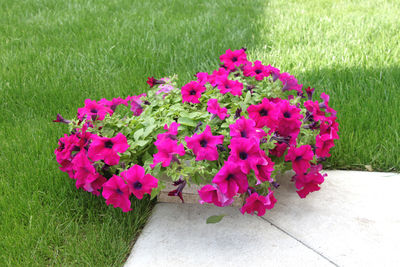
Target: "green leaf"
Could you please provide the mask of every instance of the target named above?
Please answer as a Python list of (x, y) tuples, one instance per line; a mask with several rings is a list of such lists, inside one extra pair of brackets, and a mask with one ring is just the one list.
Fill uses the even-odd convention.
[(220, 222), (223, 218), (223, 217), (227, 215), (223, 214), (221, 215), (214, 215), (207, 218), (206, 223), (208, 224), (212, 224)]
[(136, 141), (140, 139), (140, 137), (143, 135), (144, 129), (142, 128), (138, 130), (134, 133), (134, 138)]
[(189, 126), (196, 127), (197, 123), (193, 120), (187, 117), (181, 117), (178, 119), (178, 123), (180, 123), (180, 124)]
[(142, 147), (149, 143), (149, 140), (140, 140), (136, 142), (137, 145), (141, 147)]

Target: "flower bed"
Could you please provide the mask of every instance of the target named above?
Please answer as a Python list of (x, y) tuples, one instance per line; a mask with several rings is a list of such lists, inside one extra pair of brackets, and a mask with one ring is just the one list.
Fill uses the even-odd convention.
[(269, 65), (264, 65), (259, 61), (249, 62), (244, 49), (234, 51), (228, 50), (220, 58), (222, 66), (210, 73), (202, 72), (196, 74), (194, 80), (178, 89), (176, 76), (159, 79), (149, 78), (147, 82), (151, 89), (145, 94), (123, 98), (105, 99), (98, 101), (87, 99), (83, 108), (78, 109), (77, 118), (69, 121), (58, 115), (56, 122), (62, 122), (69, 125), (70, 134), (60, 138), (58, 147), (55, 151), (57, 162), (61, 165), (60, 169), (76, 180), (76, 187), (104, 197), (107, 205), (121, 208), (125, 212), (131, 211), (131, 198), (142, 199), (146, 193), (155, 198), (165, 186), (165, 182), (157, 179), (163, 175), (170, 177), (175, 189), (168, 193), (172, 197), (182, 197), (183, 188), (192, 184), (203, 185), (198, 193), (202, 203), (211, 203), (217, 206), (228, 206), (236, 195), (245, 195), (245, 203), (240, 209), (242, 213), (262, 215), (275, 204), (274, 190), (280, 185), (275, 181), (275, 173), (293, 169), (295, 173), (293, 177), (294, 189), (302, 199), (311, 192), (319, 190), (326, 175), (321, 174), (322, 167), (320, 163), (330, 156), (329, 152), (338, 136), (338, 125), (335, 111), (329, 105), (329, 96), (322, 92), (320, 97), (323, 101), (313, 100), (314, 88), (304, 88), (293, 76)]

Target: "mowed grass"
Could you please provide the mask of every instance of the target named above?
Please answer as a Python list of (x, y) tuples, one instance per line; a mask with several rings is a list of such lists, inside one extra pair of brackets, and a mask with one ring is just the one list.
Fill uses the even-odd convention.
[(340, 139), (332, 152), (332, 157), (326, 162), (325, 167), (340, 169), (357, 169), (366, 170), (365, 165), (370, 165), (375, 171), (400, 171), (400, 2), (383, 0), (321, 0), (283, 1), (268, 1), (263, 18), (264, 26), (261, 37), (265, 45), (255, 50), (253, 58), (261, 58), (263, 62), (269, 63), (296, 76), (300, 82), (307, 86), (315, 87), (318, 95), (322, 92), (328, 93), (331, 97), (330, 105), (337, 109), (340, 128)]
[(0, 266), (63, 265), (82, 265), (99, 266), (120, 265), (128, 254), (131, 243), (144, 225), (153, 205), (147, 200), (135, 202), (132, 212), (125, 214), (118, 209), (106, 206), (104, 199), (75, 188), (74, 181), (59, 170), (53, 152), (57, 145), (57, 141), (67, 130), (66, 126), (51, 123), (57, 112), (70, 119), (86, 98), (96, 99), (132, 95), (145, 91), (148, 87), (145, 81), (148, 76), (160, 77), (176, 73), (186, 82), (198, 71), (209, 70), (218, 64), (218, 56), (228, 48), (257, 47), (259, 28), (257, 21), (263, 14), (263, 1), (255, 1), (248, 5), (241, 1), (178, 1), (134, 1), (128, 0), (70, 1), (12, 1), (2, 0), (0, 4), (0, 221)]
[(333, 1), (227, 1), (131, 1), (126, 0), (72, 1), (18, 1), (2, 0), (0, 6), (0, 265), (121, 265), (129, 251), (129, 246), (145, 223), (151, 210), (152, 203), (148, 201), (134, 202), (134, 212), (124, 214), (118, 209), (106, 206), (103, 199), (75, 189), (74, 182), (58, 170), (53, 154), (58, 138), (66, 132), (66, 126), (53, 124), (51, 120), (59, 113), (68, 118), (73, 116), (86, 98), (96, 99), (130, 95), (146, 91), (146, 76), (160, 77), (177, 73), (182, 83), (189, 81), (197, 71), (209, 71), (217, 66), (219, 55), (229, 48), (236, 49), (246, 45), (251, 60), (261, 59), (265, 64), (271, 64), (293, 74), (306, 86), (316, 87), (318, 93), (325, 91), (332, 96), (331, 105), (338, 110), (341, 138), (332, 152), (333, 156), (325, 165), (330, 168), (363, 169), (366, 164), (377, 170), (400, 171), (400, 105), (400, 57), (399, 53), (400, 5), (395, 1)]

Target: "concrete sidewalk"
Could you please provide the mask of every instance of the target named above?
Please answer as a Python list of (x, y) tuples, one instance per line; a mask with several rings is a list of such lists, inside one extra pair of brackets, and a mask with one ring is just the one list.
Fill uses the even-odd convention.
[[(237, 208), (165, 203), (157, 204), (149, 221), (136, 243), (125, 266), (300, 266), (400, 266), (400, 254), (396, 248), (400, 240), (400, 174), (345, 171), (330, 171), (320, 191), (312, 193), (305, 199), (300, 199), (295, 192), (294, 184), (290, 182), (290, 175), (282, 176), (277, 179), (281, 185), (276, 191), (277, 204), (273, 210), (267, 212), (264, 217), (242, 215)], [(208, 216), (220, 214), (228, 215), (219, 223), (206, 225), (205, 221)]]

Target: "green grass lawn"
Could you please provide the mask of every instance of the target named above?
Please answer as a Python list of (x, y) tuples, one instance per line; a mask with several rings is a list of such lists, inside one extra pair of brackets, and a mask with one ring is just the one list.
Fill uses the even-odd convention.
[(51, 123), (57, 112), (66, 117), (73, 117), (86, 98), (96, 99), (130, 95), (146, 91), (146, 76), (160, 77), (177, 73), (184, 84), (198, 71), (209, 71), (218, 64), (218, 56), (229, 48), (236, 49), (246, 45), (251, 60), (260, 59), (294, 75), (306, 86), (316, 87), (318, 93), (325, 91), (332, 96), (332, 106), (338, 110), (341, 137), (326, 167), (343, 169), (363, 169), (365, 165), (371, 165), (375, 170), (400, 171), (400, 36), (400, 5), (395, 1), (334, 1), (242, 1), (238, 0), (202, 1), (145, 1), (111, 0), (85, 1), (81, 0), (51, 1), (28, 0), (24, 1), (2, 0), (0, 6), (0, 265), (120, 265), (126, 257), (131, 242), (147, 220), (152, 204), (148, 201), (134, 202), (134, 211), (127, 214), (105, 205), (105, 200), (75, 189), (74, 182), (58, 169), (53, 153), (59, 137), (66, 132), (66, 127)]

